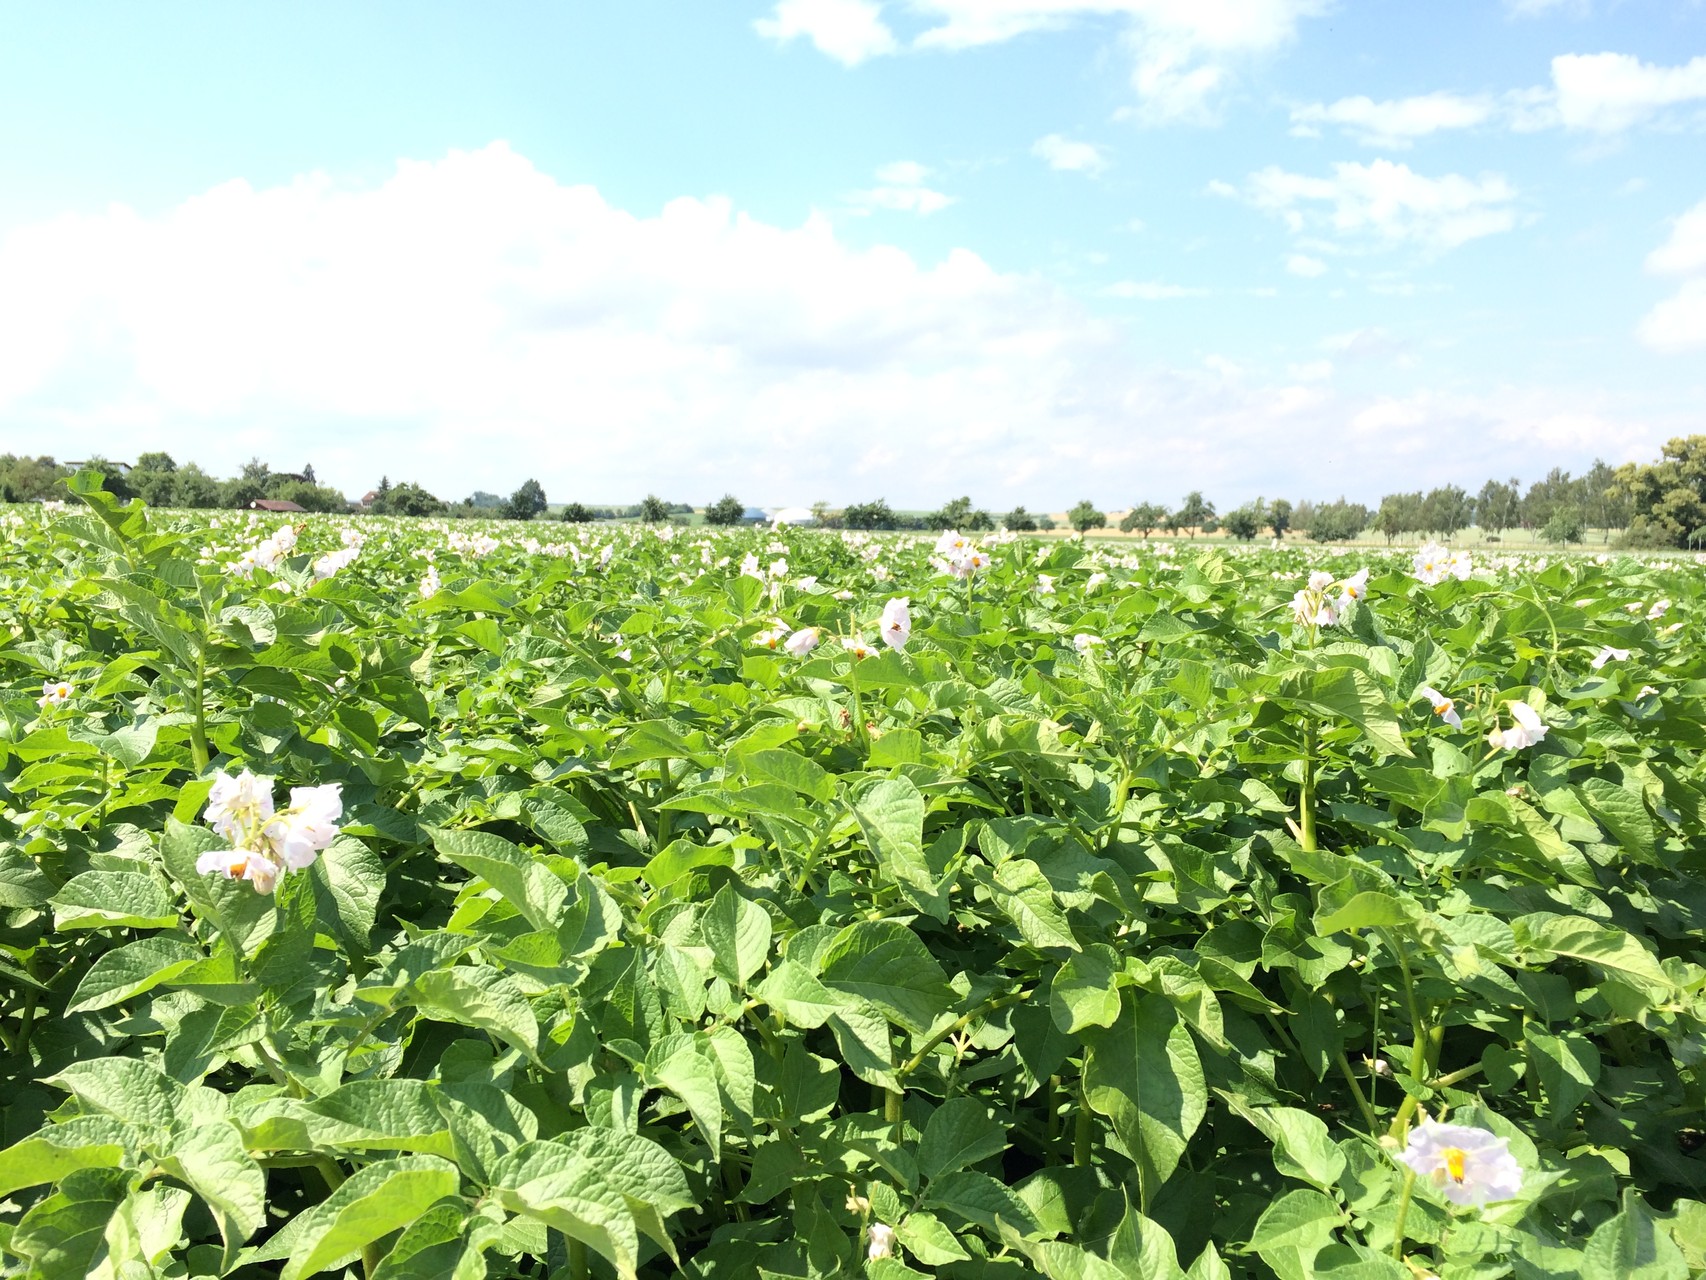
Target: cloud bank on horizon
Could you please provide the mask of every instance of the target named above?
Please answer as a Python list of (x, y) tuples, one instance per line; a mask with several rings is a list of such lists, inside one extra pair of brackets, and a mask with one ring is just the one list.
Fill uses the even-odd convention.
[[(1109, 506), (1201, 488), (1230, 503), (1255, 495), (1376, 497), (1380, 492), (1650, 456), (1668, 436), (1706, 428), (1699, 411), (1706, 344), (1706, 178), (1706, 64), (1706, 17), (1657, 34), (1692, 56), (1656, 55), (1655, 33), (1587, 4), (1516, 3), (1486, 19), (1507, 47), (1467, 78), (1424, 56), (1399, 71), (1380, 31), (1319, 0), (769, 0), (716, 35), (793, 90), (817, 129), (875, 91), (893, 106), (827, 149), (809, 138), (753, 167), (754, 139), (730, 136), (726, 183), (648, 172), (657, 199), (634, 195), (636, 158), (566, 158), (536, 132), (423, 142), (303, 166), (271, 154), (186, 190), (92, 177), (61, 197), (45, 164), (35, 207), (0, 213), (0, 450), (119, 456), (158, 446), (227, 473), (255, 454), (282, 468), (311, 459), (322, 477), (356, 494), (390, 473), (454, 497), (538, 477), (554, 499), (630, 500), (647, 491), (703, 502), (729, 489), (754, 502), (871, 499), (922, 507), (966, 491), (990, 507), (1059, 508), (1086, 494)], [(1065, 91), (964, 123), (1017, 67)], [(1366, 52), (1361, 70), (1327, 36), (1330, 26)], [(631, 124), (634, 140), (670, 126), (666, 112)], [(1581, 53), (1582, 41), (1622, 36), (1624, 48)]]

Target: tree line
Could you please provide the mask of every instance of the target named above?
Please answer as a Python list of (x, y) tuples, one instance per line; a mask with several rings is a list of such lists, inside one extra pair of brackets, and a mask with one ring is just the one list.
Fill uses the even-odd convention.
[[(1447, 537), (1475, 525), (1490, 539), (1519, 528), (1554, 543), (1580, 543), (1591, 528), (1627, 547), (1706, 547), (1706, 434), (1670, 439), (1656, 462), (1613, 467), (1599, 459), (1580, 477), (1556, 467), (1526, 488), (1518, 477), (1489, 479), (1474, 493), (1456, 485), (1385, 495), (1375, 508), (1347, 500), (1253, 500), (1223, 513), (1198, 490), (1171, 507), (1145, 500), (1131, 504), (1117, 526), (1124, 532), (1197, 535), (1220, 532), (1242, 540), (1296, 533), (1321, 542), (1347, 541), (1371, 529), (1390, 541), (1408, 535)], [(507, 498), (479, 491), (452, 505), (412, 481), (393, 484), (387, 476), (357, 504), (317, 479), (310, 464), (298, 472), (281, 472), (254, 458), (235, 476), (223, 480), (157, 451), (141, 453), (130, 467), (97, 457), (66, 464), (47, 456), (0, 455), (0, 502), (30, 502), (63, 496), (63, 482), (78, 467), (100, 470), (108, 490), (122, 499), (140, 498), (152, 507), (242, 509), (263, 498), (291, 502), (308, 511), (365, 511), (401, 516), (496, 517), (532, 521), (550, 509), (542, 483), (530, 477)], [(1055, 528), (1054, 518), (1019, 506), (999, 516), (962, 495), (927, 514), (898, 513), (882, 498), (834, 509), (820, 502), (812, 512), (825, 527), (867, 530), (1039, 531)], [(659, 524), (692, 515), (694, 506), (650, 495), (629, 507), (595, 507), (574, 501), (561, 506), (559, 518), (566, 522), (627, 519)], [(739, 498), (727, 493), (703, 510), (707, 524), (731, 526), (753, 518)], [(1109, 515), (1086, 498), (1067, 512), (1067, 523), (1080, 532), (1107, 527)]]

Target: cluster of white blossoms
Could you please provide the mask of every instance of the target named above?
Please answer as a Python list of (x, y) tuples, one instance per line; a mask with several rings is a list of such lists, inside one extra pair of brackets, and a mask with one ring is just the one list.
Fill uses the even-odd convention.
[(880, 632), (883, 642), (893, 649), (903, 649), (909, 640), (912, 626), (909, 607), (909, 597), (890, 598), (884, 608), (880, 620)]
[(1418, 550), (1413, 559), (1414, 577), (1425, 585), (1435, 585), (1450, 577), (1462, 580), (1469, 578), (1473, 568), (1471, 559), (1466, 551), (1451, 552), (1440, 544), (1430, 541)]
[(989, 556), (964, 535), (952, 530), (942, 532), (936, 543), (930, 562), (936, 569), (962, 579), (969, 578), (975, 573), (988, 567), (990, 561)]
[(342, 531), (343, 547), (320, 557), (314, 562), (313, 572), (316, 579), (323, 580), (330, 578), (358, 558), (365, 541), (364, 537), (358, 530), (346, 529)]
[(771, 626), (755, 634), (753, 638), (755, 644), (774, 651), (779, 648), (796, 657), (803, 657), (817, 647), (821, 637), (820, 628), (810, 627), (793, 632), (781, 618), (774, 618)]
[(1533, 708), (1524, 702), (1513, 701), (1508, 704), (1515, 724), (1509, 728), (1503, 729), (1496, 726), (1488, 732), (1488, 743), (1496, 750), (1514, 751), (1528, 748), (1538, 743), (1546, 736), (1547, 728)]
[(235, 561), (228, 566), (228, 571), (239, 577), (250, 578), (257, 568), (275, 571), (282, 562), (296, 548), (298, 535), (295, 527), (286, 524), (253, 547), (247, 550)]
[(1305, 588), (1296, 592), (1291, 602), (1291, 609), (1298, 623), (1305, 626), (1330, 627), (1338, 625), (1341, 615), (1352, 603), (1366, 599), (1369, 570), (1365, 567), (1349, 578), (1338, 580), (1330, 573), (1319, 570), (1312, 572)]
[(71, 699), (75, 689), (71, 681), (59, 681), (45, 681), (42, 686), (43, 690), (42, 696), (37, 699), (37, 706), (44, 710), (62, 705)]
[(342, 813), (341, 784), (291, 788), (289, 808), (274, 811), (273, 778), (257, 776), (246, 769), (235, 778), (222, 771), (216, 773), (203, 818), (232, 845), (230, 849), (205, 852), (197, 859), (197, 871), (203, 874), (222, 874), (228, 879), (247, 879), (258, 893), (272, 893), (281, 874), (307, 869), (338, 834)]
[(1590, 662), (1590, 667), (1595, 670), (1601, 669), (1609, 662), (1614, 660), (1621, 661), (1628, 659), (1630, 655), (1630, 650), (1616, 648), (1608, 645), (1601, 648)]
[(468, 557), (481, 558), (497, 550), (500, 545), (497, 539), (483, 533), (452, 530), (446, 534), (446, 542), (450, 549)]
[(1095, 649), (1105, 645), (1105, 641), (1101, 638), (1089, 633), (1076, 633), (1073, 638), (1073, 643), (1079, 657), (1087, 659), (1093, 655)]
[(435, 565), (429, 564), (419, 586), (419, 594), (423, 600), (433, 598), (442, 588), (442, 582)]
[(1521, 1191), (1523, 1169), (1509, 1150), (1509, 1140), (1477, 1127), (1438, 1122), (1425, 1117), (1410, 1133), (1406, 1147), (1399, 1157), (1418, 1177), (1426, 1179), (1453, 1204), (1464, 1206), (1514, 1199)]

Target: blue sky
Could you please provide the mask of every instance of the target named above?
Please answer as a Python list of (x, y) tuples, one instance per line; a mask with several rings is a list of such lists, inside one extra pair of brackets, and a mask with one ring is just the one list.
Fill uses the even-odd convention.
[(226, 473), (253, 454), (360, 492), (386, 473), (455, 497), (539, 477), (552, 498), (710, 500), (728, 489), (761, 504), (876, 498), (917, 507), (963, 492), (992, 507), (1169, 501), (1195, 487), (1228, 504), (1256, 495), (1375, 497), (1390, 490), (1652, 456), (1669, 436), (1706, 429), (1706, 5), (1564, 0), (1428, 4), (1310, 0), (777, 0), (692, 5), (623, 3), (196, 5), (0, 6), (0, 449), (125, 457), (158, 446)]

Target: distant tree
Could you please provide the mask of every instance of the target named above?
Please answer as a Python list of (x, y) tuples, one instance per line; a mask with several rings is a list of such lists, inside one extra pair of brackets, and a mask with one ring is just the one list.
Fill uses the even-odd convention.
[(1584, 535), (1584, 525), (1579, 513), (1572, 507), (1558, 507), (1541, 531), (1541, 539), (1558, 545), (1582, 543)]
[(1473, 515), (1473, 501), (1461, 487), (1454, 485), (1445, 485), (1429, 491), (1422, 503), (1421, 525), (1425, 531), (1448, 537), (1471, 524)]
[(1039, 531), (1052, 531), (1057, 527), (1057, 523), (1051, 515), (1045, 514), (1040, 514), (1036, 517), (1037, 527)]
[(224, 505), (224, 488), (219, 481), (203, 472), (199, 466), (192, 462), (177, 471), (174, 478), (172, 501), (178, 508), (195, 509), (213, 509)]
[(477, 490), (461, 504), (473, 510), (490, 510), (501, 509), (506, 503), (499, 495)]
[(7, 454), (0, 456), (0, 501), (21, 503), (65, 497), (65, 491), (62, 481), (71, 474), (69, 469), (58, 463), (51, 456), (43, 455), (34, 458)]
[(1226, 514), (1220, 522), (1230, 535), (1244, 541), (1253, 540), (1261, 530), (1265, 521), (1265, 511), (1258, 509), (1258, 504), (1252, 503), (1241, 506)]
[(342, 512), (347, 510), (349, 505), (343, 494), (335, 489), (305, 481), (292, 480), (268, 486), (268, 496), (295, 503), (306, 511), (319, 512)]
[(1425, 496), (1419, 491), (1410, 493), (1394, 494), (1384, 496), (1375, 518), (1374, 528), (1386, 537), (1389, 544), (1394, 538), (1407, 533), (1419, 532), (1424, 528)]
[(1530, 528), (1540, 528), (1549, 522), (1553, 514), (1561, 507), (1577, 505), (1577, 484), (1572, 480), (1569, 472), (1553, 466), (1544, 478), (1532, 484), (1522, 501), (1522, 523)]
[(1216, 515), (1214, 504), (1207, 502), (1200, 491), (1191, 491), (1174, 514), (1179, 523), (1176, 527), (1191, 530), (1199, 529)]
[(995, 528), (995, 519), (987, 510), (973, 507), (969, 496), (961, 496), (950, 501), (937, 511), (925, 516), (924, 527), (942, 530), (953, 529), (964, 531), (974, 531), (991, 530)]
[(376, 514), (419, 517), (442, 515), (448, 510), (447, 504), (415, 482), (403, 482), (391, 487), (387, 479), (381, 478), (386, 487), (383, 492), (377, 492), (370, 509)]
[(1334, 502), (1316, 504), (1308, 530), (1310, 539), (1317, 542), (1349, 542), (1369, 526), (1370, 512), (1361, 504), (1347, 502), (1343, 497)]
[(561, 522), (578, 523), (588, 523), (594, 521), (597, 517), (594, 511), (579, 502), (569, 502), (563, 507), (560, 517)]
[(668, 521), (671, 511), (671, 505), (654, 495), (649, 494), (639, 505), (637, 513), (638, 518), (647, 523), (660, 523)]
[(895, 514), (883, 498), (867, 502), (852, 504), (842, 510), (842, 523), (845, 528), (860, 530), (889, 529), (896, 527)]
[(1290, 501), (1282, 498), (1275, 501), (1268, 511), (1268, 523), (1275, 537), (1283, 539), (1291, 524), (1294, 510)]
[(1029, 532), (1036, 531), (1038, 527), (1036, 518), (1029, 513), (1023, 505), (1014, 508), (1001, 521), (1010, 532)]
[(708, 524), (722, 526), (732, 526), (740, 523), (744, 516), (745, 508), (741, 500), (731, 494), (725, 494), (720, 500), (705, 509), (705, 519)]
[(530, 477), (512, 494), (503, 509), (503, 518), (522, 521), (530, 521), (546, 509), (547, 503), (545, 492), (537, 480)]
[(155, 472), (174, 473), (178, 469), (175, 461), (169, 453), (158, 451), (146, 451), (138, 454), (132, 472)]
[(1105, 528), (1107, 523), (1105, 513), (1097, 509), (1087, 498), (1077, 503), (1068, 514), (1069, 521), (1075, 530), (1082, 533), (1092, 528)]
[(308, 463), (303, 466), (301, 473), (300, 473), (305, 481), (312, 484), (318, 483), (312, 463)]
[(263, 487), (271, 474), (268, 465), (262, 462), (257, 457), (253, 457), (242, 467), (241, 479)]
[(387, 475), (382, 475), (381, 479), (374, 492), (375, 496), (373, 508), (383, 514), (382, 505), (387, 498), (392, 487)]
[(129, 479), (131, 486), (138, 496), (151, 508), (167, 508), (185, 505), (178, 495), (179, 482), (182, 477), (174, 471), (133, 469)]
[(1161, 505), (1149, 502), (1141, 502), (1133, 505), (1126, 515), (1121, 521), (1119, 527), (1122, 532), (1140, 532), (1146, 540), (1154, 528), (1164, 527), (1169, 514)]
[(247, 509), (254, 502), (267, 496), (266, 487), (259, 481), (242, 476), (221, 482), (221, 506), (234, 509)]
[(1474, 501), (1475, 524), (1487, 534), (1498, 534), (1515, 524), (1520, 504), (1519, 489), (1514, 480), (1508, 484), (1490, 478), (1482, 487)]

